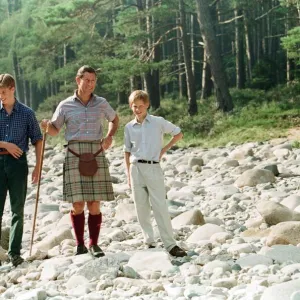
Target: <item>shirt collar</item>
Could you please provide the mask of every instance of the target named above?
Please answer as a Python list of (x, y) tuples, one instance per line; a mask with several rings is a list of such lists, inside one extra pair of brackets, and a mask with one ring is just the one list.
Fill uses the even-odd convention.
[[(145, 117), (144, 121), (147, 120), (145, 121), (151, 122), (151, 119), (149, 114), (147, 113), (146, 117)], [(140, 124), (142, 124), (138, 122), (136, 118), (134, 118), (133, 121), (133, 125)]]
[[(18, 111), (20, 106), (20, 105), (19, 101), (15, 98), (15, 101), (13, 109), (14, 110)], [(1, 100), (0, 106), (0, 110), (4, 109), (4, 107), (2, 102)]]
[[(77, 94), (78, 90), (75, 90), (73, 97), (73, 99), (74, 103), (76, 99), (77, 100), (81, 102), (82, 104), (82, 102), (79, 98)], [(95, 96), (92, 92), (90, 100), (88, 103), (88, 104), (94, 100)]]

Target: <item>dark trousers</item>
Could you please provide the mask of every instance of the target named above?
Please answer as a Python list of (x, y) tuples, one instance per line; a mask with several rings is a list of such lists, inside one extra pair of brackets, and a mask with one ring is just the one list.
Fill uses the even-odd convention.
[(9, 245), (8, 254), (10, 255), (15, 254), (20, 255), (21, 246), (23, 233), (23, 224), (24, 208), (27, 190), (28, 165), (27, 162), (26, 154), (23, 154), (19, 159), (15, 159), (10, 155), (0, 155), (0, 235), (1, 233), (2, 219), (7, 193), (8, 191), (10, 196), (10, 201), (12, 216), (11, 223)]

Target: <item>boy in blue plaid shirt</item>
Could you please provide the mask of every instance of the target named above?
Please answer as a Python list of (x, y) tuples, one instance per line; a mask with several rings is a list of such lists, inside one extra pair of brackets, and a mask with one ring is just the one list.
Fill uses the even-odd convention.
[(2, 219), (7, 193), (9, 191), (10, 199), (10, 203), (12, 215), (10, 233), (8, 254), (11, 261), (15, 267), (24, 261), (20, 254), (23, 232), (23, 220), (24, 208), (27, 190), (28, 167), (26, 153), (28, 150), (29, 138), (35, 147), (36, 157), (36, 164), (32, 174), (32, 182), (37, 184), (41, 149), (42, 145), (42, 136), (38, 122), (33, 111), (28, 107), (17, 100), (14, 95), (15, 91), (15, 80), (10, 74), (0, 74), (0, 169), (0, 239), (1, 237), (1, 231)]

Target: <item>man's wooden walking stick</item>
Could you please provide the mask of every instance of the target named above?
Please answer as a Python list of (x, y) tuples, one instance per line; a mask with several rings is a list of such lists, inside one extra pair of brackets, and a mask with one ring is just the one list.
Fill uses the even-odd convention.
[(44, 152), (45, 148), (46, 136), (48, 132), (48, 124), (47, 126), (43, 133), (43, 138), (41, 151), (40, 158), (38, 174), (37, 192), (36, 195), (35, 208), (33, 220), (32, 231), (30, 247), (29, 256), (31, 256), (33, 243), (35, 229), (37, 212), (38, 206), (39, 196), (41, 177), (43, 164)]

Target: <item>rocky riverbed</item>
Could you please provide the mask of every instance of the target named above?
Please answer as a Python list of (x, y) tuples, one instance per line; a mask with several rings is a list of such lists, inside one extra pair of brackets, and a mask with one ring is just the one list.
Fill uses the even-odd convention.
[[(23, 300), (57, 300), (68, 299), (91, 300), (120, 300), (124, 299), (141, 300), (239, 300), (300, 300), (300, 149), (293, 148), (290, 140), (278, 139), (263, 143), (250, 143), (238, 146), (229, 144), (225, 147), (209, 149), (193, 148), (172, 150), (163, 158), (161, 165), (164, 171), (169, 211), (178, 245), (189, 251), (186, 258), (173, 258), (163, 249), (156, 227), (157, 245), (156, 249), (145, 249), (127, 181), (121, 148), (112, 148), (107, 152), (115, 193), (115, 201), (102, 203), (103, 223), (98, 244), (106, 253), (106, 257), (94, 258), (89, 254), (74, 256), (75, 242), (69, 215), (70, 205), (62, 201), (62, 166), (64, 158), (63, 149), (46, 146), (33, 251), (29, 257), (32, 223), (37, 187), (29, 183), (28, 194), (25, 207), (25, 220), (22, 256), (27, 260), (16, 268), (6, 262), (9, 226), (11, 218), (9, 204), (7, 200), (3, 221), (0, 278), (0, 298)], [(34, 161), (34, 152), (28, 154), (31, 172)]]

